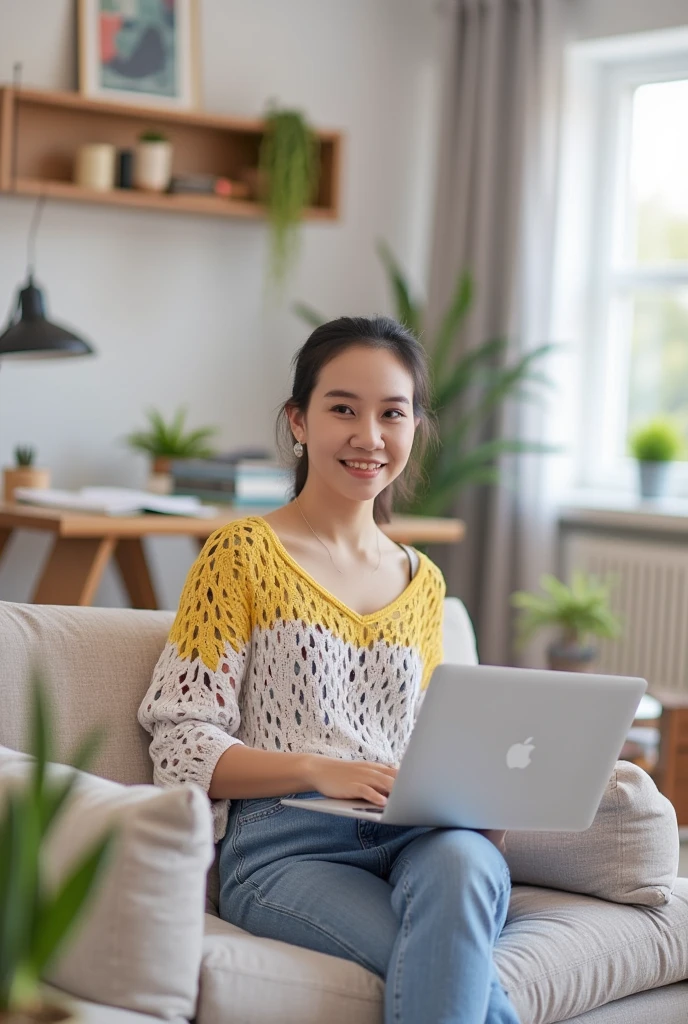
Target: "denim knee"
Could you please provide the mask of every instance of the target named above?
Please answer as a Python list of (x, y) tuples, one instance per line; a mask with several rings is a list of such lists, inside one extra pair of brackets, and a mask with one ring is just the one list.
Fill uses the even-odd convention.
[(418, 838), (401, 856), (416, 883), (425, 881), (435, 887), (439, 884), (444, 892), (450, 892), (452, 888), (465, 889), (466, 885), (486, 887), (495, 899), (510, 889), (511, 885), (508, 867), (503, 855), (492, 842), (478, 832), (466, 829), (437, 829)]

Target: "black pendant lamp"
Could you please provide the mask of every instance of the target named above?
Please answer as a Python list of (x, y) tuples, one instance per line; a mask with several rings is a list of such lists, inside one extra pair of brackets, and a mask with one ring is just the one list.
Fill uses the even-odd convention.
[(44, 198), (40, 197), (38, 202), (30, 231), (28, 279), (24, 287), (20, 289), (6, 328), (0, 336), (0, 360), (11, 359), (34, 359), (89, 355), (94, 353), (92, 346), (85, 340), (66, 328), (51, 322), (46, 317), (45, 304), (42, 291), (34, 284), (32, 269), (34, 242)]

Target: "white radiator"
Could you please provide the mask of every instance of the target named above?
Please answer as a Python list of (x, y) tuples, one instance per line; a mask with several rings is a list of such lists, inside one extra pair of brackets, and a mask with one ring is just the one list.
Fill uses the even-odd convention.
[(602, 640), (600, 646), (600, 670), (614, 674), (638, 675), (647, 679), (651, 689), (688, 693), (688, 545), (663, 543), (651, 540), (615, 537), (604, 534), (572, 530), (563, 537), (562, 549), (564, 578), (570, 580), (572, 570), (576, 568), (601, 576), (610, 574), (617, 579), (611, 595), (611, 606), (623, 619), (622, 634), (617, 641)]

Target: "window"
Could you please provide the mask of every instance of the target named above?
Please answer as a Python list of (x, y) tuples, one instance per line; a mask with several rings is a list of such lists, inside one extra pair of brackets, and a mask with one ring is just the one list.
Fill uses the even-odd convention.
[[(577, 296), (584, 307), (577, 336), (583, 351), (577, 469), (578, 485), (600, 488), (635, 488), (635, 464), (628, 454), (627, 441), (630, 430), (654, 415), (669, 415), (688, 437), (688, 49), (684, 35), (681, 46), (668, 53), (590, 51), (584, 55), (587, 62), (588, 176), (587, 192), (563, 197), (563, 202), (578, 204), (577, 217), (588, 221), (581, 253), (581, 286)], [(673, 478), (675, 494), (688, 495), (688, 462), (677, 465)]]

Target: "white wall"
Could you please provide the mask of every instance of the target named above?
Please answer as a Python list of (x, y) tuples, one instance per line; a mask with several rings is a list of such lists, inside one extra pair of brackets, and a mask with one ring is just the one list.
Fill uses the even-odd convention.
[[(5, 363), (0, 374), (0, 465), (8, 465), (15, 443), (37, 445), (40, 463), (52, 468), (54, 486), (73, 487), (91, 482), (143, 486), (147, 463), (121, 445), (121, 436), (142, 423), (142, 410), (153, 405), (168, 413), (187, 403), (193, 424), (217, 423), (221, 446), (272, 442), (275, 407), (289, 392), (289, 361), (306, 332), (288, 309), (290, 296), (304, 298), (330, 315), (388, 310), (384, 277), (374, 252), (375, 239), (385, 237), (419, 283), (425, 276), (438, 102), (441, 23), (428, 0), (201, 0), (201, 46), (204, 107), (214, 112), (260, 116), (269, 98), (304, 109), (315, 124), (345, 131), (342, 222), (305, 227), (301, 262), (281, 308), (266, 308), (263, 289), (267, 235), (265, 225), (51, 203), (45, 207), (38, 242), (37, 278), (46, 288), (50, 315), (93, 340), (97, 358), (29, 364)], [(14, 61), (22, 60), (24, 84), (44, 88), (75, 89), (75, 0), (0, 0), (0, 81), (10, 81)], [(24, 276), (27, 231), (34, 202), (0, 195), (0, 316)], [(0, 569), (0, 599), (27, 601), (49, 545), (46, 536), (26, 533), (15, 537)], [(174, 608), (195, 548), (184, 538), (149, 541), (150, 559), (163, 606)], [(95, 603), (110, 605), (126, 603), (116, 575), (109, 569)]]
[(576, 13), (578, 28), (578, 38), (589, 39), (655, 30), (688, 24), (688, 0), (570, 0), (579, 7)]

